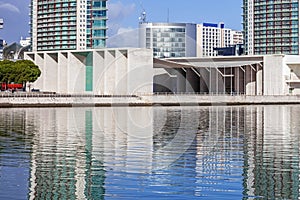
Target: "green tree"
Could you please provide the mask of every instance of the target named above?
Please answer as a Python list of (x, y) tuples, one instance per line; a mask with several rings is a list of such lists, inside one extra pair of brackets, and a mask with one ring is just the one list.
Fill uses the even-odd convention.
[(14, 70), (12, 71), (16, 72), (14, 76), (15, 82), (18, 83), (23, 83), (25, 88), (26, 88), (26, 83), (30, 83), (34, 82), (40, 77), (41, 73), (41, 72), (37, 65), (35, 65), (32, 61), (26, 60), (21, 60), (16, 62), (15, 61)]
[(13, 76), (12, 78), (13, 71), (12, 73), (13, 69), (14, 63), (13, 61), (5, 60), (4, 61), (0, 61), (0, 82), (6, 82), (4, 83), (12, 82)]
[(37, 65), (35, 65), (32, 61), (26, 60), (20, 60), (15, 62), (6, 60), (2, 61), (0, 61), (0, 82), (4, 82), (8, 83), (12, 82), (17, 83), (22, 83), (25, 89), (26, 87), (26, 83), (30, 82), (30, 83), (34, 82), (40, 77), (41, 73), (41, 72)]

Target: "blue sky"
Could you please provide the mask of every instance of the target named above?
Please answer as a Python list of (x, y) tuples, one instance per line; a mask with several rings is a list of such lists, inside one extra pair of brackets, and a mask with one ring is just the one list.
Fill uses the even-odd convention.
[[(109, 19), (108, 23), (109, 31), (109, 36), (114, 35), (123, 30), (127, 30), (136, 29), (138, 26), (138, 18), (143, 9), (146, 10), (148, 22), (166, 22), (168, 18), (168, 9), (169, 11), (169, 22), (185, 22), (196, 23), (211, 22), (213, 23), (224, 22), (226, 27), (238, 30), (242, 30), (241, 23), (242, 20), (241, 15), (241, 8), (242, 0), (192, 0), (181, 1), (177, 0), (109, 0)], [(10, 43), (15, 41), (19, 41), (21, 36), (25, 37), (29, 35), (28, 30), (29, 32), (29, 6), (30, 0), (0, 0), (0, 18), (4, 18), (4, 29), (0, 31), (0, 37), (6, 40)]]

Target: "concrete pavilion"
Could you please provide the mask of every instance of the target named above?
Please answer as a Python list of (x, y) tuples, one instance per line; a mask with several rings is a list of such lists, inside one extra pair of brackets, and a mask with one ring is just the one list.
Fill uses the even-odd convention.
[(154, 67), (155, 71), (154, 80), (154, 92), (161, 92), (188, 93), (213, 94), (232, 94), (255, 95), (277, 95), (300, 94), (300, 56), (282, 55), (264, 55), (260, 56), (242, 56), (222, 57), (200, 58), (173, 58), (161, 60), (154, 58)]
[(121, 95), (140, 94), (151, 94), (155, 92), (181, 93), (188, 94), (192, 93), (218, 95), (228, 94), (233, 95), (296, 95), (300, 94), (300, 56), (292, 55), (281, 55), (240, 56), (201, 58), (196, 57), (159, 59), (153, 58), (153, 52), (149, 49), (137, 49), (133, 48), (129, 49), (122, 48), (120, 49), (106, 49), (75, 51), (61, 51), (31, 52), (25, 53), (25, 59), (31, 60), (39, 66), (42, 72), (41, 76), (36, 82), (32, 84), (32, 88), (37, 88), (43, 91), (48, 91), (60, 93), (77, 94)]

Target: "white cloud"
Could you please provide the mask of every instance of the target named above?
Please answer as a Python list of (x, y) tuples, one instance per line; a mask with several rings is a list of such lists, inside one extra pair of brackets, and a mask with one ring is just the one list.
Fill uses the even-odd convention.
[(126, 5), (125, 5), (121, 2), (119, 1), (115, 3), (109, 3), (108, 6), (109, 13), (108, 11), (108, 16), (111, 21), (117, 21), (122, 20), (130, 15), (134, 12), (135, 8), (136, 7), (134, 3)]
[(12, 5), (14, 4), (0, 2), (0, 9), (4, 9), (9, 11), (14, 12), (20, 13), (19, 7), (18, 9), (15, 5)]
[(119, 28), (117, 34), (112, 36), (108, 38), (107, 42), (107, 46), (111, 48), (132, 47), (136, 47), (136, 49), (139, 45), (138, 36), (139, 32), (138, 29), (128, 28)]
[(108, 16), (109, 20), (108, 21), (108, 26), (109, 30), (108, 35), (113, 35), (117, 34), (119, 30), (122, 26), (122, 21), (128, 17), (135, 11), (136, 7), (136, 6), (134, 3), (125, 5), (120, 1), (119, 1), (115, 3), (109, 3), (108, 6), (108, 11), (109, 9)]

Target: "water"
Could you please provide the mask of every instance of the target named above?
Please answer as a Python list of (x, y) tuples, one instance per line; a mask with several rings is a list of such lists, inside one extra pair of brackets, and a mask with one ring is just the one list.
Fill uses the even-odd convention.
[(0, 199), (199, 199), (298, 199), (300, 187), (299, 152), (300, 106), (250, 106), (246, 107), (170, 107), (128, 108), (124, 107), (110, 108), (72, 108), (0, 109)]

